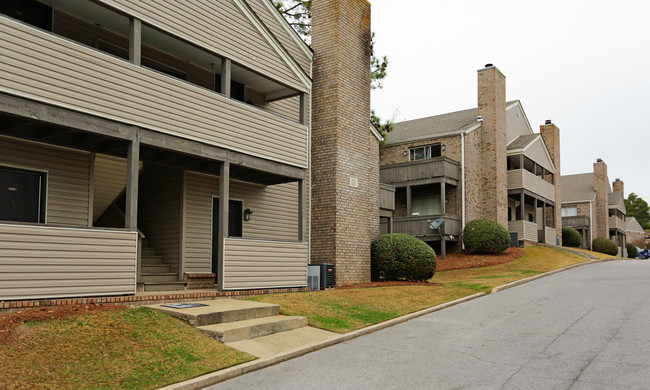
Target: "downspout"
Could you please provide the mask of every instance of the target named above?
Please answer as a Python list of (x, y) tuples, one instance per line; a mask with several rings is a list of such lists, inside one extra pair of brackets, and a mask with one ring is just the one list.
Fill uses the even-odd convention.
[(590, 199), (589, 203), (590, 209), (590, 225), (589, 223), (590, 236), (589, 249), (592, 250), (593, 250), (592, 246), (593, 238), (593, 230), (592, 223), (593, 219), (592, 208), (592, 202)]
[[(461, 198), (462, 196), (461, 207), (461, 235), (466, 223), (465, 206), (466, 199), (465, 176), (465, 133), (461, 133), (461, 179), (462, 193)], [(462, 243), (462, 247), (464, 250), (464, 243)]]

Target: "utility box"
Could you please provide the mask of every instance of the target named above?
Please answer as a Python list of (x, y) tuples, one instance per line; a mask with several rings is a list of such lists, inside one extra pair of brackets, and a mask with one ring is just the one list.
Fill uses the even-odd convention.
[(320, 264), (321, 267), (320, 280), (321, 289), (334, 288), (335, 284), (334, 264)]
[(307, 277), (308, 287), (313, 291), (317, 291), (321, 289), (320, 282), (321, 267), (320, 264), (309, 264), (308, 267), (308, 273)]

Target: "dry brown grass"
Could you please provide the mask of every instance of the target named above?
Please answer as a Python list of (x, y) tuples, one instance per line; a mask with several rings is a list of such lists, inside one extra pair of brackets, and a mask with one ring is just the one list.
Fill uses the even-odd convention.
[(183, 322), (147, 308), (101, 312), (21, 325), (17, 330), (16, 340), (0, 347), (0, 389), (152, 389), (248, 361), (254, 358), (227, 347)]
[(583, 252), (588, 253), (595, 256), (600, 259), (610, 259), (617, 258), (617, 256), (614, 256), (602, 253), (591, 251), (585, 249), (579, 248), (570, 248), (572, 249)]

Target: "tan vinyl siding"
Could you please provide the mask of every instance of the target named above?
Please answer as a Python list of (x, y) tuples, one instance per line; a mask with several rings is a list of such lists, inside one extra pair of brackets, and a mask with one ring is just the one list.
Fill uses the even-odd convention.
[[(243, 238), (285, 241), (296, 241), (298, 236), (298, 183), (291, 183), (269, 186), (258, 185), (234, 181), (230, 182), (230, 199), (243, 201), (243, 209), (249, 208), (254, 212), (252, 220), (243, 223)], [(185, 272), (210, 272), (211, 266), (212, 240), (212, 199), (219, 196), (219, 178), (215, 176), (187, 172), (185, 180), (185, 212), (183, 217), (184, 253)]]
[(102, 2), (125, 12), (145, 22), (220, 55), (230, 58), (235, 62), (260, 73), (271, 77), (289, 86), (300, 89), (305, 88), (293, 72), (259, 32), (230, 0), (214, 0), (209, 2), (198, 0), (163, 2), (155, 0), (103, 0)]
[(127, 163), (126, 159), (117, 157), (100, 154), (95, 154), (94, 174), (93, 221), (97, 220), (125, 189), (126, 185), (126, 177)]
[(251, 101), (255, 106), (263, 109), (289, 120), (297, 122), (300, 120), (300, 97), (296, 96), (270, 102), (266, 102), (264, 95), (247, 87), (245, 101)]
[(137, 236), (135, 232), (61, 228), (42, 226), (0, 225), (0, 300), (49, 298), (77, 296), (134, 294), (137, 250)]
[(549, 227), (545, 227), (545, 243), (548, 244), (553, 245), (557, 245), (557, 240), (556, 242), (557, 237), (557, 233), (555, 228)]
[(512, 141), (522, 135), (533, 134), (527, 123), (523, 111), (518, 107), (520, 106), (516, 106), (506, 111), (506, 124), (507, 138), (506, 142), (508, 143)]
[(508, 230), (511, 232), (518, 232), (518, 240), (525, 240), (533, 242), (538, 242), (538, 235), (537, 224), (528, 221), (518, 220), (516, 221), (508, 221)]
[(307, 127), (245, 104), (233, 101), (213, 92), (132, 64), (122, 60), (52, 35), (4, 17), (0, 17), (0, 48), (3, 52), (0, 62), (0, 90), (10, 93), (162, 132), (203, 142), (280, 162), (302, 167), (307, 165)]
[(90, 153), (61, 148), (0, 136), (0, 165), (47, 172), (46, 209), (46, 223), (51, 224), (74, 226), (88, 226), (90, 203)]
[(227, 290), (236, 289), (249, 289), (279, 287), (300, 287), (306, 285), (307, 267), (307, 243), (294, 243), (231, 239), (225, 239), (226, 259), (224, 267), (224, 284), (223, 289)]
[(262, 3), (264, 2), (269, 3), (269, 0), (247, 0), (248, 3), (254, 11), (288, 52), (296, 61), (307, 75), (311, 76), (311, 65), (312, 55), (307, 55), (298, 45), (306, 45), (301, 42), (296, 42), (290, 34), (296, 34), (292, 31), (288, 31), (279, 23), (286, 23), (282, 20), (278, 21), (276, 17), (272, 15), (270, 10)]
[(553, 202), (555, 201), (555, 187), (543, 179), (523, 169), (518, 170), (511, 170), (507, 172), (508, 182), (508, 189), (516, 189), (523, 188), (541, 196)]
[(554, 173), (555, 171), (550, 160), (545, 147), (541, 138), (541, 137), (533, 143), (529, 148), (525, 150), (523, 154), (535, 162), (549, 171)]
[(138, 227), (144, 233), (150, 247), (156, 249), (156, 254), (163, 257), (163, 263), (170, 265), (170, 272), (180, 272), (181, 244), (182, 184), (183, 171), (165, 168), (152, 165), (147, 165), (140, 175), (139, 198)]

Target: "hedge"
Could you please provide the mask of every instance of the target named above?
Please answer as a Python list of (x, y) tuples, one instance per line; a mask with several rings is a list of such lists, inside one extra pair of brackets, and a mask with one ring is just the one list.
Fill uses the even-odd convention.
[(373, 242), (371, 248), (371, 275), (373, 280), (392, 280), (425, 281), (433, 277), (436, 268), (437, 260), (435, 251), (424, 242), (408, 234), (400, 233), (392, 233), (382, 235)]
[(592, 245), (592, 249), (596, 252), (603, 253), (615, 256), (618, 255), (618, 247), (615, 242), (610, 239), (600, 237), (593, 240)]
[(500, 253), (507, 249), (510, 245), (510, 235), (506, 228), (495, 221), (490, 219), (483, 218), (468, 222), (463, 231), (463, 242), (467, 253)]
[(571, 227), (562, 227), (562, 246), (573, 247), (580, 247), (582, 241), (580, 233), (575, 229)]

